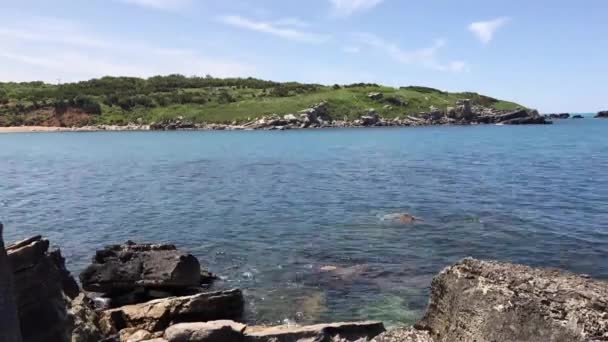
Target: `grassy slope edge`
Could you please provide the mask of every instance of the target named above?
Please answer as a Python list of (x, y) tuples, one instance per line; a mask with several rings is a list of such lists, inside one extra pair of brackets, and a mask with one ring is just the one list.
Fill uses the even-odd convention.
[[(145, 79), (126, 77), (108, 77), (75, 83), (53, 85), (40, 82), (14, 83), (0, 83), (0, 126), (33, 125), (80, 126), (90, 124), (124, 124), (137, 122), (144, 123), (156, 122), (181, 116), (191, 121), (214, 123), (245, 122), (264, 115), (293, 113), (324, 101), (328, 103), (330, 114), (334, 119), (357, 119), (370, 108), (376, 109), (383, 117), (390, 118), (408, 115), (417, 115), (421, 112), (428, 111), (431, 106), (441, 109), (456, 105), (457, 100), (467, 98), (478, 104), (504, 110), (515, 109), (521, 105), (469, 92), (459, 93), (444, 92), (436, 89), (415, 86), (395, 88), (371, 84), (336, 85), (328, 86), (290, 82), (282, 83), (246, 78), (221, 79), (209, 77), (185, 77), (178, 74)], [(380, 100), (370, 99), (367, 94), (378, 91), (384, 95)]]

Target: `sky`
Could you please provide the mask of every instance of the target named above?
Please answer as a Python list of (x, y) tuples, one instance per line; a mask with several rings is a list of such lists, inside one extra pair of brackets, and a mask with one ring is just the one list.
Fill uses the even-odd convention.
[(608, 0), (424, 0), (95, 0), (0, 0), (0, 81), (27, 81), (40, 80), (52, 83), (84, 80), (109, 75), (146, 77), (159, 74), (170, 74), (254, 77), (279, 81), (294, 81), (326, 84), (372, 82), (390, 86), (422, 85), (449, 91), (472, 91), (517, 102), (544, 112), (592, 112), (608, 108)]

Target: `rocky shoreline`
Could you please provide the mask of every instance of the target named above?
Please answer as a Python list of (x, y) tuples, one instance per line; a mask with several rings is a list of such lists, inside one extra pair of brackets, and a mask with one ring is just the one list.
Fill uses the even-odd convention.
[(491, 124), (509, 125), (530, 124), (550, 124), (549, 116), (542, 116), (536, 110), (521, 109), (510, 111), (504, 111), (473, 104), (470, 100), (465, 99), (458, 102), (457, 107), (448, 107), (444, 110), (432, 107), (426, 112), (420, 113), (416, 116), (410, 115), (394, 118), (384, 118), (376, 109), (369, 109), (356, 120), (335, 120), (329, 114), (328, 104), (324, 101), (301, 111), (280, 116), (275, 114), (254, 119), (248, 122), (240, 123), (235, 121), (229, 124), (213, 123), (198, 123), (179, 117), (149, 124), (105, 125), (74, 127), (10, 127), (0, 128), (0, 132), (86, 132), (109, 131), (151, 131), (198, 130), (202, 131), (215, 130), (278, 130), (328, 128), (398, 127), (434, 126), (439, 125), (468, 125)]
[(188, 342), (192, 341), (219, 342), (236, 341), (249, 342), (340, 341), (412, 342), (485, 341), (608, 341), (608, 283), (565, 272), (467, 258), (445, 269), (432, 280), (430, 301), (425, 316), (412, 327), (387, 331), (381, 322), (354, 322), (319, 324), (310, 326), (287, 325), (279, 326), (249, 326), (241, 323), (246, 300), (240, 289), (209, 290), (214, 275), (201, 268), (198, 260), (190, 254), (168, 244), (138, 244), (130, 241), (124, 244), (108, 246), (96, 252), (91, 263), (80, 275), (82, 290), (67, 269), (59, 250), (51, 250), (49, 241), (39, 235), (4, 247), (1, 237), (2, 229), (0, 224), (0, 340), (4, 342), (100, 342)]

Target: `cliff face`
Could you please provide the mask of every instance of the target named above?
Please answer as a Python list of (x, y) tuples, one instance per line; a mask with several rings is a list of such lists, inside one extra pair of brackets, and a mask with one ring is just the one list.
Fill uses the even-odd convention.
[(14, 290), (13, 275), (5, 249), (2, 235), (3, 231), (3, 227), (0, 222), (0, 341), (11, 342), (20, 342), (21, 340), (19, 320), (17, 314), (17, 309), (14, 296)]

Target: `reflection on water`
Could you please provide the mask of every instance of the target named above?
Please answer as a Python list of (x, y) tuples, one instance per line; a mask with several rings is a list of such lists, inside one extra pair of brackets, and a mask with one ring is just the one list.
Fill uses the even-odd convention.
[[(397, 325), (414, 321), (426, 307), (431, 278), (441, 269), (466, 256), (564, 268), (608, 279), (608, 173), (608, 120), (563, 121), (551, 126), (519, 127), (429, 127), (425, 128), (272, 132), (181, 132), (0, 135), (0, 218), (5, 224), (8, 241), (43, 233), (61, 248), (73, 273), (82, 269), (100, 246), (128, 240), (170, 242), (190, 251), (223, 279), (215, 286), (244, 288), (248, 301), (248, 319), (261, 323), (380, 319)], [(386, 224), (381, 217), (404, 212), (423, 219), (411, 224)]]

